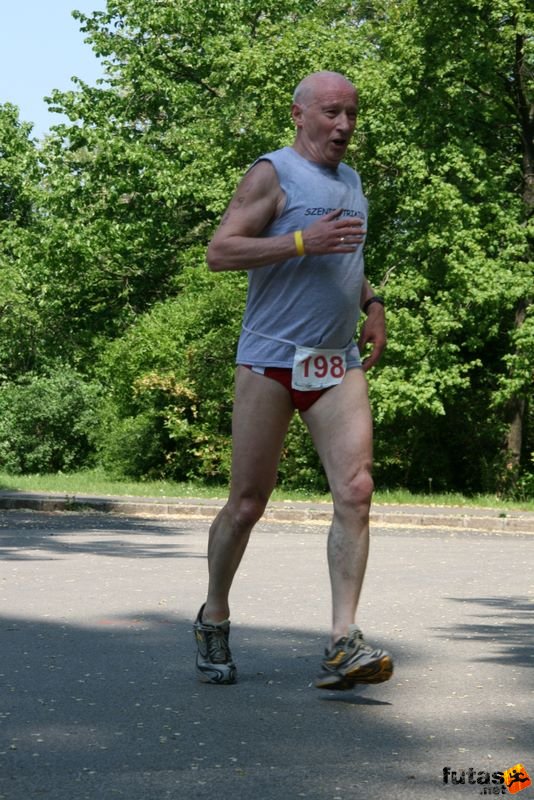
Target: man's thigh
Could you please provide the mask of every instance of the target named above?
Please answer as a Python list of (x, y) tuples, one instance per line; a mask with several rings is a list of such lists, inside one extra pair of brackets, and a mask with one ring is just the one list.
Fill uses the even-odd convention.
[(332, 492), (335, 494), (336, 487), (345, 485), (362, 469), (372, 470), (372, 421), (368, 397), (367, 383), (363, 369), (350, 369), (341, 383), (329, 390), (308, 410), (301, 415), (309, 430), (326, 472)]
[(253, 372), (245, 367), (239, 366), (236, 373), (236, 384), (232, 423), (232, 491), (238, 495), (251, 492), (259, 492), (268, 496), (274, 487), (280, 455), (289, 424), (294, 411), (289, 394), (286, 389), (276, 381)]

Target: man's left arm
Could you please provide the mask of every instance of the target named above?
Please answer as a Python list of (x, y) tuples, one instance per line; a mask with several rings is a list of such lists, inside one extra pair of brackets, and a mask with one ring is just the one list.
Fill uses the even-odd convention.
[(368, 356), (363, 360), (362, 365), (365, 372), (378, 362), (386, 346), (387, 341), (384, 302), (373, 290), (365, 277), (360, 298), (360, 306), (366, 317), (361, 329), (358, 346), (362, 355), (367, 344), (371, 345), (372, 349)]

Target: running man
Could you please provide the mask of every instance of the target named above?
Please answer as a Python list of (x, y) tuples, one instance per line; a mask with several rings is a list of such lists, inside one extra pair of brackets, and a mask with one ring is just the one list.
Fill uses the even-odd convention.
[[(204, 682), (227, 684), (236, 681), (236, 669), (229, 646), (230, 589), (255, 523), (261, 518), (276, 481), (278, 462), (291, 418), (297, 410), (308, 429), (325, 470), (333, 499), (333, 518), (328, 537), (327, 554), (332, 595), (332, 636), (314, 685), (324, 689), (349, 689), (357, 683), (378, 683), (389, 679), (394, 668), (389, 652), (369, 645), (354, 622), (367, 563), (369, 543), (369, 513), (372, 494), (372, 425), (365, 372), (378, 361), (386, 343), (384, 304), (365, 279), (363, 252), (367, 220), (367, 204), (358, 174), (342, 162), (356, 125), (358, 94), (351, 82), (336, 72), (318, 72), (305, 77), (295, 91), (291, 111), (296, 131), (293, 145), (262, 156), (248, 169), (208, 247), (207, 260), (211, 271), (248, 270), (249, 287), (238, 351), (232, 431), (233, 443), (232, 471), (229, 498), (210, 528), (208, 548), (209, 591), (193, 627), (197, 646), (197, 675)], [(361, 310), (367, 315), (357, 344), (353, 341)], [(369, 344), (372, 350), (363, 364), (359, 351)]]

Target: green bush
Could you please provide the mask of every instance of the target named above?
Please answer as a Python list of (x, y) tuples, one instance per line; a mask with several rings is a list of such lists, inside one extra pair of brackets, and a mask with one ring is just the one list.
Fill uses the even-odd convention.
[(244, 275), (213, 276), (204, 267), (185, 269), (180, 278), (183, 290), (177, 297), (155, 306), (150, 313), (142, 316), (122, 338), (113, 342), (104, 354), (97, 371), (107, 390), (107, 398), (96, 437), (99, 459), (105, 468), (115, 474), (138, 478), (164, 478), (176, 480), (200, 479), (207, 482), (226, 482), (229, 474), (234, 361), (245, 293)]
[(100, 446), (99, 460), (107, 475), (113, 478), (133, 477), (138, 478), (150, 478), (152, 474), (158, 477), (161, 452), (157, 421), (152, 414), (147, 413), (120, 419), (101, 421), (101, 431), (104, 435), (105, 446)]
[(316, 452), (310, 435), (305, 425), (298, 415), (294, 415), (290, 425), (282, 453), (278, 474), (280, 484), (287, 489), (322, 493), (328, 491), (328, 483), (319, 458)]
[[(107, 471), (118, 476), (142, 479), (198, 480), (217, 485), (228, 481), (231, 458), (231, 422), (234, 388), (234, 361), (246, 291), (246, 277), (240, 273), (210, 274), (203, 264), (203, 253), (198, 252), (198, 267), (187, 266), (179, 276), (178, 296), (158, 305), (138, 319), (124, 336), (110, 344), (96, 370), (106, 388), (106, 400), (96, 438), (100, 461)], [(489, 403), (489, 387), (476, 384), (476, 374), (471, 379), (473, 385), (469, 396), (463, 385), (448, 387), (437, 407), (422, 402), (414, 409), (411, 382), (388, 367), (386, 354), (385, 365), (369, 374), (370, 391), (375, 417), (375, 482), (378, 487), (402, 486), (415, 491), (496, 491), (494, 454), (499, 454), (503, 431), (495, 422), (481, 423)], [(297, 416), (290, 425), (279, 468), (279, 483), (288, 488), (322, 492), (327, 488), (323, 470), (308, 434)], [(529, 491), (529, 483), (524, 479), (521, 492)]]
[[(142, 479), (200, 480), (206, 483), (219, 484), (228, 482), (231, 463), (231, 421), (234, 391), (235, 353), (245, 298), (246, 279), (244, 275), (233, 273), (213, 275), (201, 266), (184, 270), (180, 278), (184, 286), (179, 296), (160, 305), (139, 319), (125, 336), (111, 344), (99, 365), (98, 372), (107, 388), (108, 398), (97, 437), (100, 462), (107, 471), (118, 476)], [(296, 417), (291, 424), (282, 455), (279, 472), (279, 482), (288, 488), (323, 491), (327, 488), (322, 468), (303, 423)]]
[(16, 382), (6, 383), (0, 386), (0, 467), (13, 474), (65, 471), (83, 466), (91, 461), (92, 447), (92, 433), (97, 422), (97, 411), (101, 395), (100, 387), (94, 383), (89, 383), (71, 368), (58, 367), (47, 375), (28, 375)]

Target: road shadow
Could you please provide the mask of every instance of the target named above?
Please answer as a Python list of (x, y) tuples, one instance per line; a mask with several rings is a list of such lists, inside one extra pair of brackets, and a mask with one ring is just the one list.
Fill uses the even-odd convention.
[(480, 662), (490, 662), (506, 666), (534, 667), (534, 605), (528, 597), (500, 596), (502, 597), (452, 597), (447, 599), (453, 602), (472, 607), (472, 622), (456, 623), (444, 628), (434, 629), (440, 631), (440, 637), (460, 641), (472, 641), (474, 645), (484, 644), (483, 648), (477, 647), (478, 654), (473, 660)]
[[(525, 758), (530, 720), (518, 699), (532, 673), (520, 667), (532, 634), (531, 610), (522, 597), (481, 597), (486, 582), (466, 597), (470, 584), (451, 570), (461, 544), (468, 557), (472, 540), (396, 535), (375, 543), (374, 560), (367, 581), (363, 612), (379, 635), (372, 643), (393, 651), (396, 672), (387, 684), (357, 688), (349, 693), (319, 692), (313, 685), (328, 632), (315, 626), (327, 601), (323, 579), (324, 537), (286, 537), (285, 529), (256, 538), (238, 582), (231, 640), (240, 675), (238, 685), (223, 687), (199, 684), (195, 678), (192, 621), (205, 586), (205, 545), (208, 523), (84, 514), (15, 513), (0, 516), (3, 550), (10, 558), (0, 579), (4, 608), (0, 623), (0, 800), (116, 800), (251, 799), (367, 800), (374, 797), (407, 800), (438, 800), (458, 787), (442, 785), (443, 767), (483, 769), (489, 763), (505, 768)], [(501, 632), (510, 624), (522, 626), (504, 662)], [(472, 670), (472, 660), (488, 659), (484, 668)], [(501, 547), (494, 574), (500, 575)]]
[[(385, 796), (417, 781), (413, 770), (401, 770), (393, 753), (403, 752), (403, 758), (416, 762), (425, 734), (412, 730), (410, 738), (405, 738), (403, 721), (395, 718), (393, 701), (383, 687), (361, 687), (348, 694), (316, 691), (312, 684), (323, 636), (308, 631), (243, 628), (234, 643), (239, 653), (240, 681), (235, 686), (219, 687), (197, 683), (194, 672), (194, 653), (191, 622), (177, 615), (141, 614), (106, 620), (106, 625), (87, 627), (18, 618), (1, 618), (3, 702), (0, 718), (0, 796), (15, 800), (34, 798), (109, 800), (123, 796), (131, 800), (228, 797), (293, 798), (367, 797), (370, 765), (381, 762), (381, 789)], [(424, 775), (418, 774), (418, 789), (427, 797)]]
[(67, 554), (72, 555), (83, 553), (118, 558), (197, 558), (206, 556), (204, 552), (193, 551), (186, 544), (176, 543), (176, 538), (188, 533), (188, 524), (178, 520), (166, 521), (157, 518), (127, 517), (95, 512), (86, 513), (74, 512), (38, 512), (2, 511), (0, 515), (0, 559), (13, 561), (50, 560)]

